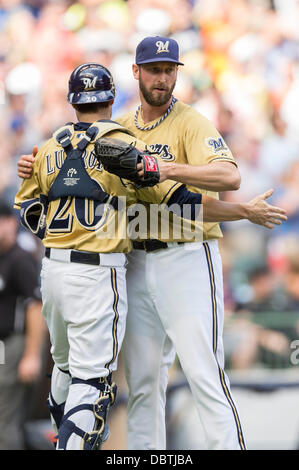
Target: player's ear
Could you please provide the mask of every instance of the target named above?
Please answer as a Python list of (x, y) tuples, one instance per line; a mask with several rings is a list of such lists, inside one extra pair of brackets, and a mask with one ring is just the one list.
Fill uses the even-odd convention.
[(109, 103), (108, 112), (110, 116), (110, 120), (112, 116), (112, 108), (114, 103), (114, 99), (112, 100), (110, 100)]
[(139, 68), (137, 64), (132, 64), (132, 69), (134, 78), (137, 80), (139, 80)]

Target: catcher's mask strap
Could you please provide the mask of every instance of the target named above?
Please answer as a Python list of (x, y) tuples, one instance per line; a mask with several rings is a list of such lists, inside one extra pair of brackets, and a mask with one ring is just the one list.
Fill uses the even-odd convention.
[[(113, 131), (123, 132), (134, 137), (135, 137), (134, 133), (128, 129), (113, 121), (109, 121), (105, 122), (101, 121), (100, 122), (96, 121), (90, 125), (88, 129), (86, 129), (85, 134), (85, 138), (81, 140), (87, 139), (87, 144), (94, 142), (96, 138), (99, 138)], [(75, 133), (75, 132), (73, 123), (68, 123), (63, 126), (54, 132), (52, 136), (56, 143), (64, 148), (68, 145), (68, 137), (71, 142)], [(77, 148), (82, 148), (80, 147), (77, 144)]]
[(88, 144), (93, 142), (97, 138), (102, 136), (114, 130), (119, 130), (127, 133), (131, 133), (118, 124), (112, 121), (106, 122), (96, 122), (90, 125), (90, 127), (84, 131), (84, 137), (78, 142), (75, 149), (72, 144), (72, 140), (74, 135), (74, 125), (70, 123), (57, 130), (53, 135), (53, 138), (57, 144), (63, 148), (66, 155), (64, 162), (59, 172), (50, 189), (48, 196), (49, 202), (65, 196), (71, 196), (83, 198), (87, 198), (104, 203), (109, 202), (113, 206), (115, 210), (118, 210), (118, 197), (110, 198), (109, 194), (103, 191), (95, 181), (91, 178), (86, 169), (82, 156)]
[(86, 130), (84, 136), (78, 143), (75, 149), (71, 143), (72, 134), (69, 128), (73, 126), (66, 126), (55, 133), (55, 139), (57, 143), (63, 147), (66, 157), (60, 170), (50, 189), (48, 196), (49, 202), (62, 197), (74, 196), (75, 197), (87, 198), (104, 203), (108, 201), (109, 197), (90, 176), (87, 171), (82, 157), (84, 151), (89, 143), (98, 134), (98, 130), (95, 126)]
[(67, 124), (56, 131), (54, 132), (52, 137), (56, 143), (64, 148), (65, 148), (70, 144), (72, 139), (74, 135), (74, 128), (73, 124)]
[(91, 126), (86, 130), (86, 134), (84, 138), (81, 139), (77, 145), (77, 148), (80, 150), (85, 150), (88, 144), (94, 141), (96, 137), (99, 132), (99, 128), (95, 126)]
[[(73, 138), (74, 134), (74, 126), (69, 124), (59, 129), (53, 134), (53, 138), (57, 144), (63, 147), (65, 151), (74, 149), (71, 142)], [(78, 142), (76, 149), (80, 150), (79, 151), (76, 158), (80, 158), (83, 152), (89, 143), (93, 142), (99, 132), (99, 128), (95, 125), (91, 125), (85, 132), (85, 136)]]

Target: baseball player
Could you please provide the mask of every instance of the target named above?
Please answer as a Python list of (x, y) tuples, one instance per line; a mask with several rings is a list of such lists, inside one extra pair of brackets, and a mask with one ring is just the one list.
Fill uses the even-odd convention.
[[(183, 239), (159, 239), (134, 242), (134, 248), (129, 255), (128, 274), (129, 310), (123, 354), (129, 390), (127, 449), (165, 449), (165, 396), (169, 369), (176, 351), (193, 393), (207, 436), (207, 444), (210, 449), (246, 448), (236, 407), (231, 396), (228, 379), (223, 370), (223, 349), (222, 340), (223, 310), (221, 264), (217, 243), (221, 234), (218, 224), (206, 224), (204, 235), (206, 241), (192, 243)], [(197, 176), (198, 187), (207, 175), (203, 185), (216, 189), (217, 184), (223, 189), (224, 183), (219, 181), (219, 163), (235, 169), (235, 162), (229, 150), (213, 126), (191, 108), (173, 99), (172, 92), (175, 82), (178, 59), (177, 43), (165, 38), (149, 38), (139, 46), (134, 74), (140, 81), (140, 93), (142, 108), (118, 121), (125, 122), (135, 134), (141, 135), (153, 150), (160, 151), (161, 161), (182, 162), (186, 165), (171, 163), (174, 168), (181, 167), (189, 170), (188, 161), (193, 163), (191, 177)], [(244, 217), (271, 228), (283, 215), (280, 211), (265, 213), (267, 205), (264, 200), (271, 192), (256, 199), (253, 205), (260, 217), (259, 221), (245, 211), (246, 205), (242, 205), (243, 215), (232, 213), (236, 208), (216, 200), (217, 194), (207, 199), (223, 205), (223, 215), (218, 210), (218, 217), (210, 220), (234, 220)], [(30, 171), (31, 158), (24, 156), (19, 162), (19, 176), (26, 177)], [(154, 69), (146, 69), (138, 64), (140, 57), (145, 57), (145, 63), (152, 64)], [(152, 122), (141, 122), (145, 112), (152, 113), (155, 117)], [(230, 210), (230, 219), (222, 219), (228, 206)], [(165, 166), (159, 159), (162, 174)], [(212, 177), (214, 164), (217, 178)], [(156, 105), (150, 103), (152, 98), (157, 99)], [(199, 193), (199, 189), (192, 185), (193, 191)], [(153, 85), (148, 86), (149, 75)], [(230, 173), (224, 168), (223, 174)], [(162, 48), (160, 41), (166, 43)]]
[[(222, 268), (217, 239), (223, 236), (218, 223), (205, 223), (202, 243), (188, 240), (157, 237), (158, 241), (146, 239), (133, 243), (133, 250), (128, 256), (127, 284), (128, 288), (128, 314), (123, 349), (123, 357), (129, 389), (129, 400), (127, 412), (127, 445), (129, 449), (165, 449), (166, 443), (165, 418), (165, 408), (168, 371), (173, 362), (176, 353), (191, 390), (204, 431), (207, 449), (245, 449), (245, 441), (237, 408), (231, 392), (229, 380), (224, 370), (224, 356), (222, 335), (224, 318)], [(194, 190), (218, 199), (218, 191), (238, 189), (240, 181), (236, 163), (227, 145), (219, 133), (207, 119), (191, 107), (177, 100), (173, 95), (179, 65), (183, 65), (179, 60), (178, 44), (172, 39), (164, 37), (148, 37), (141, 41), (136, 50), (136, 62), (133, 66), (134, 78), (138, 80), (141, 104), (137, 110), (119, 118), (118, 122), (130, 129), (153, 150), (158, 151), (161, 158), (160, 171), (165, 177), (184, 182)]]
[[(128, 130), (110, 120), (115, 90), (110, 72), (99, 64), (83, 64), (75, 69), (70, 77), (68, 99), (75, 109), (79, 123), (63, 126), (43, 145), (37, 155), (32, 179), (24, 180), (15, 198), (15, 208), (20, 209), (22, 223), (43, 239), (46, 249), (41, 271), (42, 311), (48, 326), (51, 342), (51, 351), (55, 366), (52, 375), (49, 407), (53, 421), (58, 431), (58, 449), (77, 449), (90, 450), (97, 449), (108, 436), (106, 416), (110, 406), (114, 402), (116, 389), (111, 380), (112, 371), (116, 369), (118, 354), (123, 340), (127, 307), (125, 272), (126, 259), (125, 254), (131, 249), (129, 237), (119, 237), (117, 232), (110, 238), (99, 236), (119, 213), (119, 196), (125, 196), (127, 205), (135, 204), (138, 198), (159, 204), (171, 199), (175, 202), (174, 194), (179, 184), (170, 180), (153, 188), (136, 190), (133, 185), (123, 184), (119, 178), (103, 170), (92, 153), (95, 139), (105, 135), (130, 143), (134, 139)], [(144, 143), (137, 141), (138, 148), (142, 148)]]

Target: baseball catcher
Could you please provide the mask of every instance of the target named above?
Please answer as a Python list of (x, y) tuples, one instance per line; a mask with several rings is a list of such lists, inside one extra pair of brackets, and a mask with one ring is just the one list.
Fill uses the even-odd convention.
[[(128, 144), (120, 140), (113, 138), (98, 138), (94, 145), (94, 154), (97, 159), (103, 166), (105, 170), (120, 177), (132, 181), (137, 188), (154, 186), (159, 182), (160, 176), (157, 158), (153, 156), (149, 150), (143, 151), (139, 151), (136, 147), (134, 143)], [(139, 176), (137, 166), (137, 165), (141, 163), (143, 168), (143, 177)]]

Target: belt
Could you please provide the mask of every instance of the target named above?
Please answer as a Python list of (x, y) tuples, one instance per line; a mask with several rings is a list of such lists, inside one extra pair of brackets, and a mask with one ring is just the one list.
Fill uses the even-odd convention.
[(98, 253), (81, 251), (68, 249), (64, 249), (46, 248), (45, 253), (46, 257), (52, 260), (66, 262), (70, 262), (86, 264), (92, 265), (111, 266), (124, 266), (126, 263), (126, 257), (124, 253)]
[(163, 242), (159, 240), (153, 239), (149, 239), (141, 242), (135, 241), (133, 241), (133, 248), (139, 250), (143, 250), (147, 252), (153, 252), (162, 249), (164, 249), (184, 244), (184, 242)]

